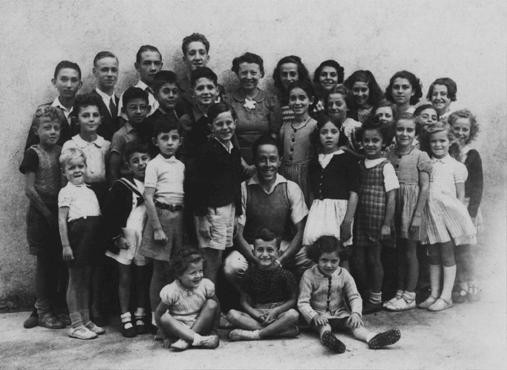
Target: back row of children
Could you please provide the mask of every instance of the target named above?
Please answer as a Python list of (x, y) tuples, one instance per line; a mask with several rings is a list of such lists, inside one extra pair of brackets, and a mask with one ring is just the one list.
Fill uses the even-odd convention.
[[(479, 154), (468, 146), (478, 131), (473, 114), (463, 110), (448, 116), (450, 100), (455, 100), (456, 86), (450, 79), (435, 80), (428, 94), (432, 102), (412, 109), (422, 95), (420, 82), (406, 70), (394, 75), (385, 94), (394, 104), (377, 100), (383, 94), (369, 71), (354, 72), (342, 88), (343, 70), (336, 62), (325, 61), (317, 70), (314, 91), (299, 57), (282, 58), (274, 72), (275, 84), (281, 96), (272, 100), (257, 85), (264, 72), (261, 58), (249, 52), (234, 60), (233, 69), (240, 79), (240, 88), (227, 99), (231, 104), (214, 104), (220, 95), (216, 75), (205, 66), (210, 44), (200, 35), (191, 35), (182, 49), (191, 67), (191, 100), (185, 99), (173, 72), (161, 71), (161, 56), (156, 48), (145, 46), (140, 49), (135, 63), (142, 81), (151, 89), (130, 88), (122, 95), (120, 112), (128, 118), (120, 128), (114, 119), (118, 102), (113, 94), (118, 72), (118, 61), (110, 52), (99, 53), (94, 62), (98, 96), (74, 97), (80, 85), (80, 67), (65, 61), (57, 67), (53, 82), (61, 94), (53, 103), (38, 109), (27, 145), (39, 142), (28, 147), (21, 169), (27, 176), (27, 194), (31, 201), (28, 222), (30, 248), (37, 256), (36, 312), (32, 318), (47, 327), (62, 327), (65, 311), (61, 287), (64, 274), (55, 277), (58, 234), (46, 232), (56, 229), (56, 198), (60, 185), (57, 144), (67, 135), (60, 163), (68, 183), (61, 191), (58, 201), (60, 236), (69, 269), (67, 301), (71, 322), (71, 335), (86, 340), (104, 331), (90, 320), (87, 292), (91, 266), (99, 266), (104, 244), (96, 240), (97, 215), (106, 214), (108, 255), (118, 261), (120, 281), (119, 294), (123, 335), (130, 336), (148, 331), (145, 297), (148, 259), (154, 261), (150, 287), (150, 302), (153, 317), (160, 327), (184, 341), (175, 341), (175, 350), (193, 345), (215, 346), (217, 339), (191, 333), (164, 319), (184, 293), (193, 290), (190, 280), (181, 277), (192, 266), (183, 260), (206, 260), (205, 281), (197, 270), (194, 282), (206, 291), (199, 297), (213, 298), (213, 285), (227, 249), (233, 246), (233, 233), (239, 216), (236, 248), (241, 252), (230, 253), (225, 262), (226, 275), (243, 291), (246, 286), (257, 289), (265, 275), (246, 285), (240, 282), (256, 266), (261, 266), (261, 259), (251, 247), (259, 239), (267, 241), (286, 239), (286, 243), (276, 243), (276, 265), (293, 268), (300, 276), (311, 264), (304, 254), (306, 247), (323, 244), (321, 236), (333, 236), (343, 257), (352, 251), (353, 271), (370, 313), (381, 308), (383, 271), (380, 255), (386, 239), (398, 238), (397, 249), (400, 253), (398, 292), (384, 307), (393, 310), (415, 308), (415, 290), (418, 276), (417, 243), (429, 244), (431, 294), (420, 306), (436, 311), (451, 307), (455, 272), (454, 243), (464, 269), (456, 297), (476, 297), (478, 293), (473, 277), (470, 245), (475, 244), (475, 229), (465, 207), (458, 201), (466, 195), (472, 196), (468, 210), (475, 218), (482, 189), (482, 171)], [(263, 296), (257, 304), (276, 304), (265, 311), (253, 311), (248, 293), (241, 301), (245, 312), (259, 324), (243, 321), (238, 311), (229, 312), (229, 320), (247, 331), (231, 331), (231, 339), (260, 338), (263, 330), (292, 302), (275, 311), (280, 298), (269, 303)], [(266, 224), (252, 226), (248, 219), (263, 219), (290, 221), (271, 237), (258, 237)], [(209, 329), (209, 320), (199, 321), (201, 308), (215, 305), (201, 299), (192, 302), (194, 318), (186, 326)], [(451, 133), (458, 138), (457, 158), (468, 163), (473, 181), (465, 183), (467, 169), (448, 155)], [(325, 309), (320, 318), (307, 316), (299, 303), (300, 312), (317, 327), (329, 325)], [(321, 334), (322, 342), (340, 352), (342, 348), (325, 329)], [(294, 313), (284, 315), (285, 325), (279, 333), (294, 333)], [(136, 281), (134, 321), (130, 312), (131, 271)], [(390, 330), (379, 343), (373, 342), (372, 347), (394, 341), (400, 333)], [(73, 136), (68, 119), (72, 114), (77, 120), (80, 132)], [(265, 134), (279, 134), (284, 149), (269, 141)], [(183, 257), (189, 245), (197, 239), (200, 250)], [(339, 324), (355, 328), (360, 326), (360, 316)], [(175, 254), (173, 270), (177, 281), (163, 288), (171, 279), (169, 264)], [(319, 272), (327, 276), (318, 256), (314, 258)], [(111, 145), (96, 132), (107, 134), (113, 132)], [(447, 116), (448, 125), (436, 124), (439, 115)], [(100, 292), (100, 269), (96, 269), (96, 290)], [(417, 139), (432, 157), (417, 149)], [(273, 214), (273, 210), (285, 210), (289, 215)], [(159, 108), (145, 120), (154, 104)], [(182, 143), (180, 160), (174, 157)], [(189, 314), (184, 303), (179, 313)], [(144, 207), (149, 218), (145, 228)], [(305, 227), (307, 205), (311, 205)], [(275, 223), (267, 224), (271, 228), (281, 227)], [(336, 266), (333, 271), (347, 272)]]

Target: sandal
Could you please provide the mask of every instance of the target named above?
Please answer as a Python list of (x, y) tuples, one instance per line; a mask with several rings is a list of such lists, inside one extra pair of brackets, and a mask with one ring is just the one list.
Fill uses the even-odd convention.
[(416, 308), (416, 304), (415, 299), (408, 301), (404, 298), (401, 298), (390, 305), (388, 306), (383, 307), (390, 311), (403, 311), (412, 309)]
[(434, 297), (430, 295), (426, 300), (420, 303), (419, 304), (417, 307), (423, 309), (428, 309), (428, 307), (429, 307), (437, 301), (437, 297)]
[(430, 306), (428, 308), (429, 311), (436, 312), (445, 310), (452, 307), (453, 305), (452, 299), (451, 301), (447, 300), (441, 297), (440, 297)]
[(105, 333), (105, 329), (101, 328), (103, 327), (98, 326), (94, 323), (92, 321), (88, 321), (88, 322), (84, 324), (85, 327), (96, 334), (101, 335)]
[(88, 329), (83, 325), (73, 328), (69, 329), (68, 336), (73, 338), (85, 340), (97, 338), (97, 334), (93, 332)]
[(135, 329), (137, 333), (137, 334), (141, 335), (150, 332), (150, 331), (145, 322), (144, 323), (144, 318), (136, 318), (135, 321)]
[(121, 325), (121, 332), (124, 337), (131, 338), (136, 336), (138, 334), (137, 333), (136, 329), (132, 323), (132, 321), (128, 320), (130, 321), (122, 322)]

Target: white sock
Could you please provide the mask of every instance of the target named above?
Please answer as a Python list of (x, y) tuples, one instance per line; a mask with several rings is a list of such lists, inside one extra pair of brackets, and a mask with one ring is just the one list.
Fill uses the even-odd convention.
[(155, 318), (155, 313), (156, 312), (152, 311), (152, 317), (151, 321), (152, 319), (152, 324), (153, 326), (157, 326)]
[(377, 333), (371, 332), (367, 335), (367, 342), (371, 342), (370, 341), (373, 337), (377, 335)]
[(130, 312), (126, 312), (120, 315), (121, 321), (123, 323), (131, 321), (131, 314)]

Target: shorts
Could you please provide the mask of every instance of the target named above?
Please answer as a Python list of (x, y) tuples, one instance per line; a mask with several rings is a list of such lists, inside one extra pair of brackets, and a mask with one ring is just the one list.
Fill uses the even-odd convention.
[(227, 248), (232, 247), (233, 243), (235, 216), (235, 207), (233, 203), (220, 207), (209, 207), (206, 216), (202, 216), (207, 218), (210, 224), (210, 231), (211, 239), (205, 239), (200, 235), (199, 228), (202, 218), (200, 217), (195, 217), (195, 221), (197, 240), (200, 248), (208, 248), (220, 250), (224, 250)]
[(74, 259), (71, 261), (67, 262), (69, 266), (88, 266), (96, 264), (99, 258), (103, 255), (102, 246), (99, 242), (98, 237), (101, 218), (100, 216), (88, 216), (90, 217), (76, 219), (68, 222), (68, 236)]

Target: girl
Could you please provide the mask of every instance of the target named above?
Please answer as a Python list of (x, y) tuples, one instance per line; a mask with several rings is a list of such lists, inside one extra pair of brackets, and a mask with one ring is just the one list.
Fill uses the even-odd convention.
[(310, 189), (313, 201), (308, 216), (303, 237), (303, 245), (308, 246), (313, 244), (321, 235), (332, 235), (342, 242), (344, 246), (351, 246), (352, 226), (358, 199), (359, 177), (359, 169), (356, 157), (349, 153), (339, 148), (340, 132), (340, 126), (333, 122), (328, 117), (322, 116), (319, 120), (314, 135), (321, 153), (310, 162), (309, 175)]
[[(118, 292), (121, 315), (121, 332), (124, 337), (133, 337), (147, 332), (145, 321), (146, 314), (145, 309), (146, 304), (145, 299), (147, 287), (147, 261), (139, 252), (143, 231), (146, 221), (146, 210), (143, 197), (145, 169), (150, 157), (150, 147), (146, 144), (140, 144), (136, 142), (130, 142), (125, 145), (125, 160), (130, 173), (114, 182), (109, 193), (105, 214), (108, 225), (107, 232), (111, 241), (105, 255), (118, 262), (117, 266), (119, 275)], [(136, 310), (134, 314), (135, 326), (133, 324), (130, 309), (131, 286), (132, 274), (135, 280), (135, 296)]]
[[(454, 250), (454, 246), (460, 246), (466, 244), (474, 244), (476, 240), (476, 233), (474, 225), (464, 204), (464, 183), (467, 177), (467, 171), (464, 165), (449, 156), (449, 149), (452, 138), (453, 140), (451, 129), (446, 125), (441, 123), (429, 128), (422, 138), (421, 145), (431, 153), (433, 167), (430, 179), (430, 189), (428, 202), (423, 215), (423, 224), (427, 225), (427, 234), (425, 241), (429, 246), (431, 295), (418, 306), (433, 311), (440, 311), (452, 307), (453, 303), (451, 296), (456, 273), (456, 266)], [(441, 278), (443, 270), (443, 283), (441, 287)]]
[(412, 116), (405, 113), (395, 122), (395, 147), (389, 151), (387, 157), (394, 166), (400, 185), (396, 199), (395, 225), (398, 241), (397, 245), (398, 259), (398, 289), (394, 298), (384, 304), (388, 310), (399, 311), (416, 308), (415, 293), (419, 272), (417, 253), (417, 244), (422, 240), (425, 227), (421, 223), (422, 213), (427, 201), (429, 186), (429, 175), (431, 171), (431, 162), (428, 155), (415, 147), (415, 138), (419, 135), (421, 127)]
[(325, 100), (330, 91), (343, 82), (344, 76), (344, 68), (336, 61), (331, 59), (322, 62), (317, 68), (314, 73), (313, 82), (316, 89), (316, 95), (318, 100), (315, 111), (320, 111), (325, 110)]
[(361, 123), (347, 116), (348, 109), (347, 98), (347, 90), (343, 85), (339, 85), (331, 89), (325, 101), (325, 105), (326, 111), (331, 121), (335, 123), (340, 129), (340, 139), (339, 144), (343, 149), (357, 156), (359, 156), (360, 149), (357, 141), (355, 132), (361, 125)]
[(378, 349), (395, 343), (399, 340), (401, 335), (399, 329), (393, 329), (380, 333), (374, 333), (365, 328), (362, 318), (362, 301), (353, 278), (348, 271), (340, 267), (340, 242), (332, 236), (321, 236), (313, 245), (308, 248), (308, 255), (317, 264), (305, 271), (300, 282), (300, 292), (298, 300), (298, 308), (307, 322), (318, 332), (323, 345), (338, 353), (343, 353), (347, 347), (333, 335), (332, 331), (345, 330), (350, 331), (356, 339), (366, 342), (371, 349)]
[[(476, 139), (479, 130), (479, 126), (475, 117), (469, 110), (459, 110), (449, 115), (448, 121), (458, 142), (460, 149), (459, 154), (457, 159), (465, 165), (468, 171), (468, 177), (465, 183), (465, 204), (467, 205), (468, 211), (477, 230), (480, 231), (482, 220), (480, 209), (483, 187), (483, 175), (481, 158), (478, 151), (471, 146), (472, 141)], [(455, 302), (462, 302), (467, 298), (470, 300), (475, 301), (479, 299), (479, 290), (474, 278), (473, 259), (470, 250), (469, 245), (464, 245), (456, 250), (458, 263), (457, 277), (459, 288), (453, 298)]]
[(441, 120), (447, 120), (448, 117), (451, 111), (450, 106), (452, 102), (456, 101), (457, 86), (454, 80), (447, 77), (436, 79), (430, 86), (426, 97), (428, 101), (430, 101), (435, 108)]
[(414, 105), (417, 104), (422, 96), (422, 89), (420, 81), (413, 73), (404, 70), (395, 73), (391, 78), (389, 85), (386, 89), (385, 95), (388, 100), (395, 104), (395, 114), (399, 115), (404, 112), (413, 113), (415, 109)]
[(177, 338), (170, 346), (171, 350), (180, 351), (193, 347), (213, 349), (219, 346), (219, 338), (216, 334), (212, 334), (216, 317), (218, 312), (218, 304), (215, 297), (215, 288), (214, 283), (203, 277), (203, 266), (205, 261), (200, 251), (192, 248), (178, 251), (171, 262), (171, 270), (176, 280), (164, 287), (160, 292), (160, 303), (156, 309), (155, 316), (157, 324), (169, 339)]
[(80, 149), (71, 148), (61, 152), (60, 163), (65, 177), (68, 181), (67, 185), (61, 189), (58, 195), (58, 205), (59, 209), (58, 218), (60, 235), (63, 251), (63, 260), (68, 263), (69, 277), (67, 296), (67, 302), (71, 324), (68, 336), (79, 339), (89, 339), (96, 338), (98, 334), (102, 334), (106, 331), (90, 320), (89, 303), (90, 270), (99, 255), (99, 250), (97, 240), (97, 232), (100, 221), (100, 207), (95, 193), (86, 186), (84, 177), (87, 168), (85, 155)]
[(348, 90), (350, 95), (350, 104), (349, 117), (354, 119), (363, 123), (370, 117), (372, 116), (373, 111), (373, 107), (377, 105), (383, 98), (383, 94), (372, 73), (368, 70), (358, 70), (353, 73), (346, 79), (344, 83)]
[(289, 106), (289, 87), (293, 82), (302, 81), (311, 84), (311, 82), (308, 71), (300, 57), (294, 55), (290, 55), (279, 60), (273, 73), (274, 86), (277, 92), (277, 98), (276, 109), (278, 118), (276, 119), (281, 125), (292, 122), (294, 119), (294, 113)]
[(392, 103), (385, 99), (383, 99), (374, 109), (373, 114), (379, 123), (384, 124), (392, 124), (394, 120), (394, 111)]
[(308, 188), (307, 183), (308, 167), (309, 161), (313, 155), (313, 146), (311, 142), (311, 134), (314, 130), (317, 123), (309, 114), (310, 107), (314, 98), (314, 91), (310, 82), (294, 82), (288, 89), (289, 97), (289, 105), (294, 114), (294, 120), (284, 123), (280, 130), (280, 137), (283, 147), (283, 162), (280, 168), (280, 173), (286, 178), (297, 183), (301, 188), (305, 196), (305, 199), (308, 204)]
[(439, 121), (439, 116), (437, 111), (433, 105), (429, 104), (423, 104), (415, 108), (414, 115), (417, 119), (418, 123), (421, 124), (422, 128), (425, 129), (431, 126)]
[[(382, 299), (381, 291), (384, 274), (381, 259), (382, 244), (386, 243), (386, 239), (391, 239), (391, 229), (395, 208), (395, 197), (399, 184), (392, 164), (381, 155), (386, 146), (392, 142), (391, 128), (387, 125), (367, 123), (357, 132), (364, 150), (365, 158), (360, 163), (360, 176), (359, 199), (356, 214), (354, 235), (355, 239), (354, 248), (357, 276), (360, 281), (362, 289), (369, 288), (369, 296), (365, 306), (364, 313), (371, 313), (381, 309)], [(368, 281), (367, 270), (370, 276)]]

